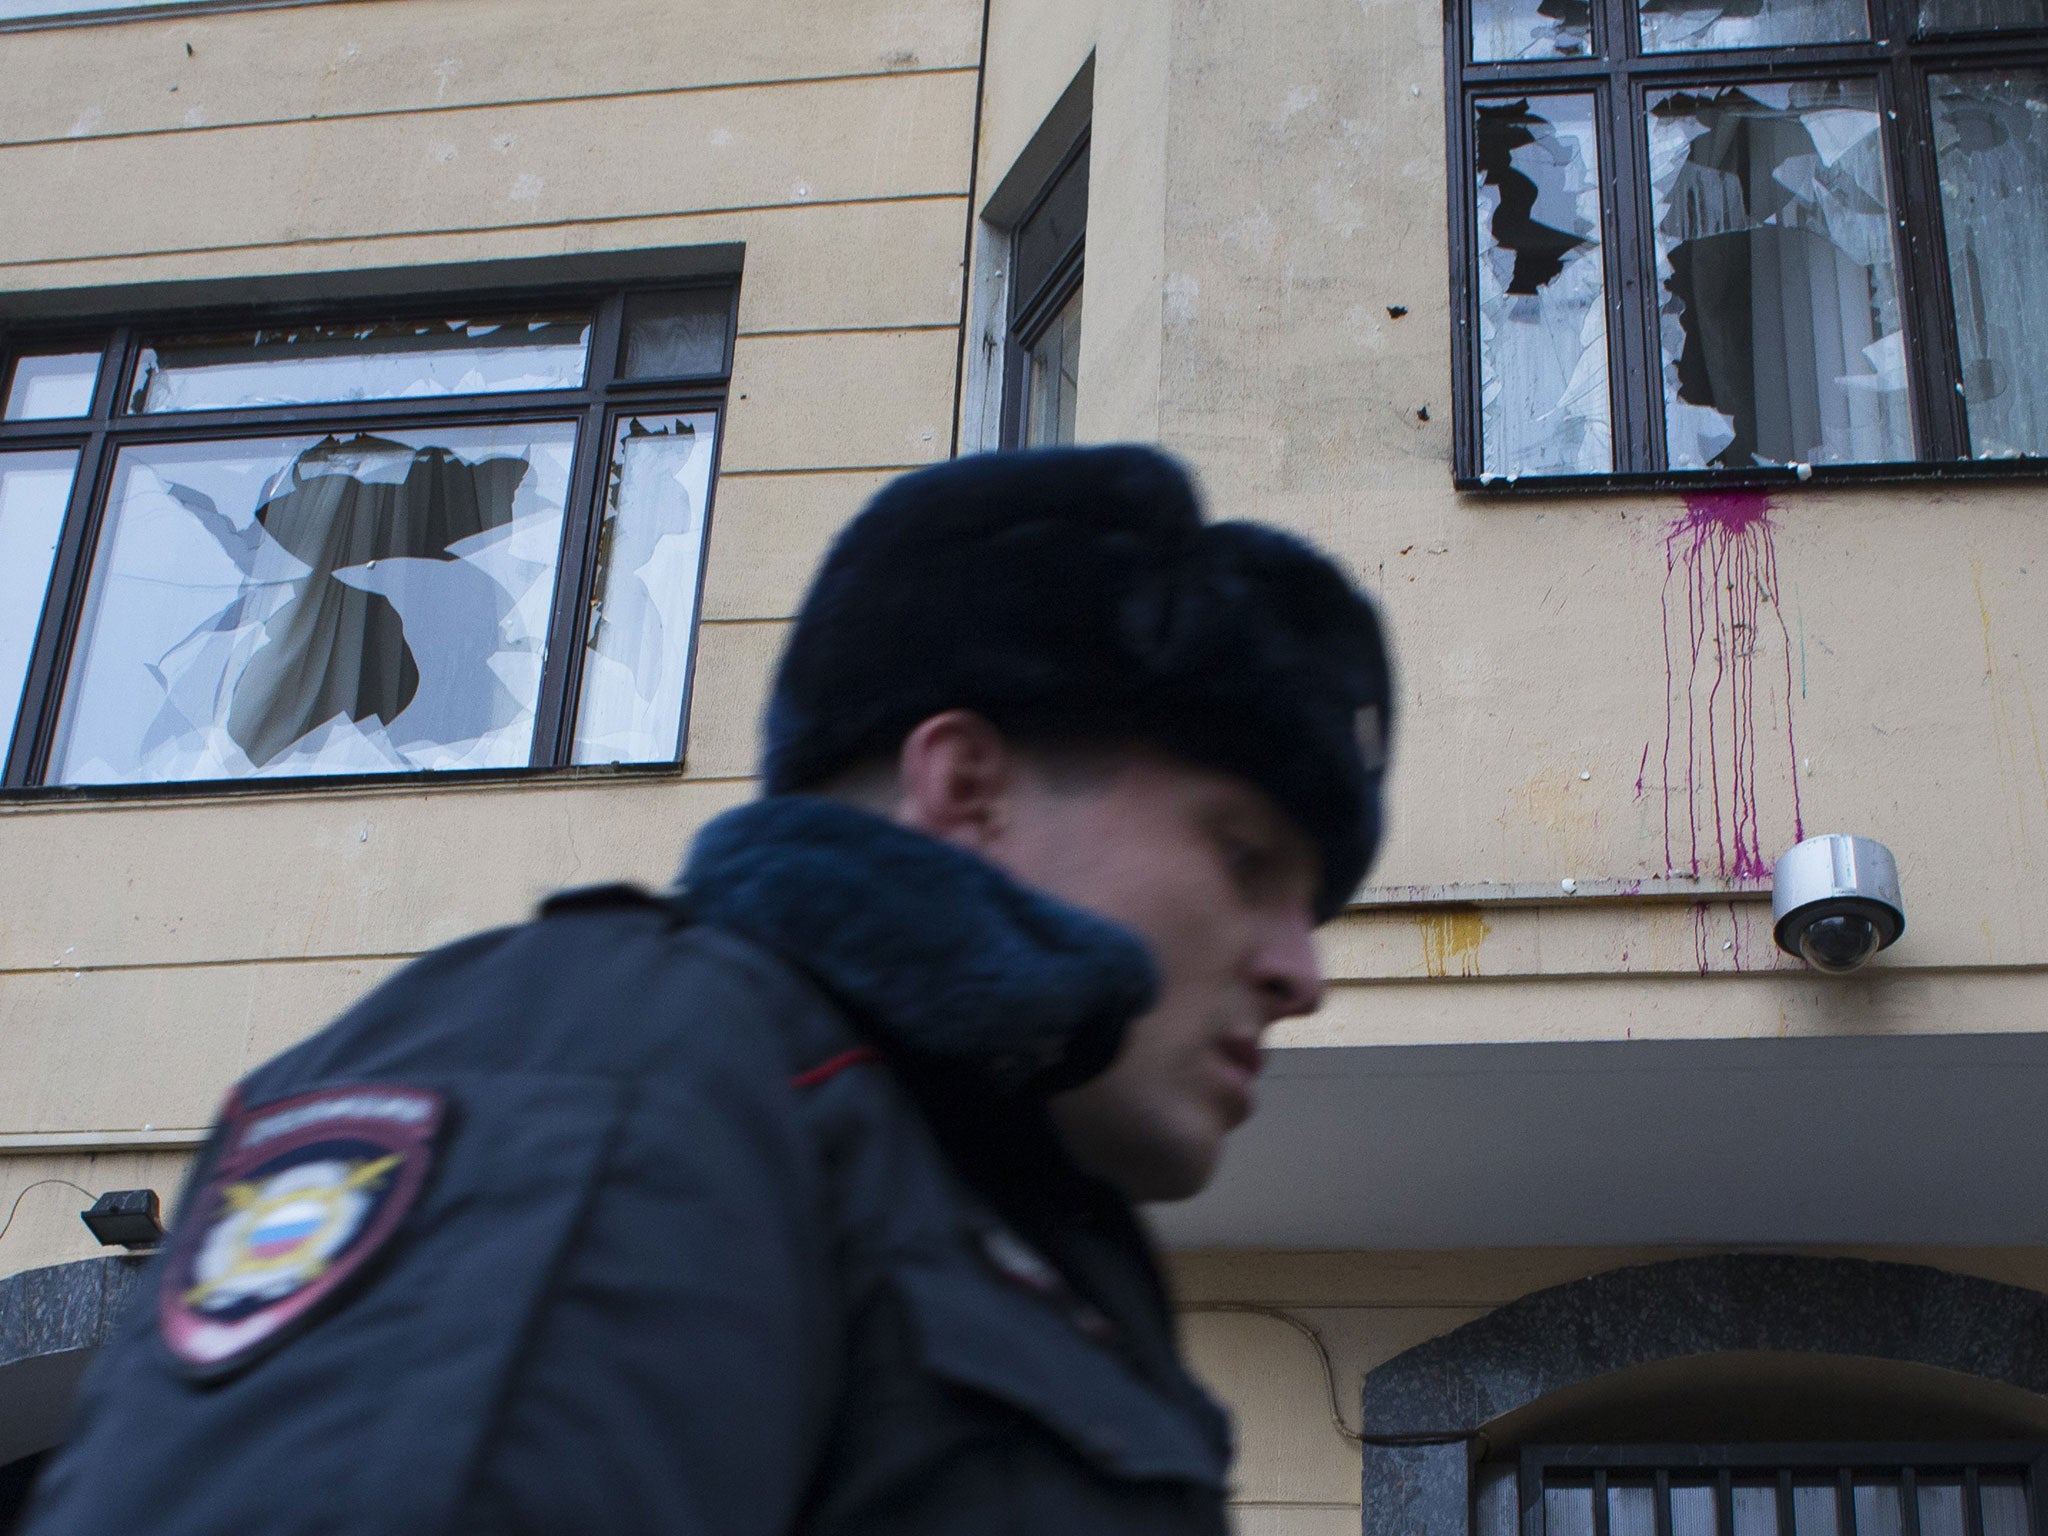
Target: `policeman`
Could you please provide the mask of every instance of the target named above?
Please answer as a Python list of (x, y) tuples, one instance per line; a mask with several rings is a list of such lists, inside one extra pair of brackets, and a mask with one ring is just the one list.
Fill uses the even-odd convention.
[(1179, 1361), (1165, 1289), (1132, 1203), (1195, 1193), (1250, 1105), (1262, 1030), (1319, 1002), (1312, 929), (1339, 909), (1373, 856), (1391, 693), (1373, 611), (1330, 562), (1288, 535), (1244, 523), (1205, 524), (1188, 478), (1155, 450), (1125, 447), (963, 458), (884, 487), (831, 550), (790, 637), (766, 716), (765, 797), (709, 824), (672, 893), (613, 886), (555, 896), (529, 924), (468, 939), (423, 959), (235, 1088), (189, 1186), (148, 1307), (127, 1319), (92, 1370), (75, 1436), (48, 1467), (26, 1527), (32, 1533), (487, 1533), (1222, 1532), (1228, 1427)]

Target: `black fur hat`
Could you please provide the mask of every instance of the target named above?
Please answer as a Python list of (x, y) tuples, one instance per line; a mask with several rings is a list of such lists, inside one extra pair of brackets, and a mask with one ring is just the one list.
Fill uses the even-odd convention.
[(1328, 558), (1292, 535), (1248, 522), (1205, 523), (1192, 481), (1174, 459), (1144, 446), (1039, 450), (961, 457), (887, 484), (841, 533), (814, 580), (784, 652), (767, 711), (764, 772), (770, 794), (812, 790), (854, 765), (891, 756), (918, 722), (952, 708), (971, 709), (1020, 739), (1139, 741), (1263, 788), (1321, 847), (1324, 873), (1319, 916), (1332, 916), (1362, 880), (1380, 839), (1382, 774), (1393, 700), (1387, 655), (1373, 607)]

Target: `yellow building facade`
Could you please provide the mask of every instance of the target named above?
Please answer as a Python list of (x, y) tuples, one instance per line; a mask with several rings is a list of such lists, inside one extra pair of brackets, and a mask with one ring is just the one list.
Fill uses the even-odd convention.
[[(1807, 233), (1851, 203), (1893, 213), (1900, 253), (1858, 267), (1880, 318), (1907, 317), (1815, 368), (1860, 446), (1759, 470), (1686, 469), (1715, 340), (1662, 298), (1693, 279), (1657, 233), (1678, 105), (1607, 9), (1519, 78), (1471, 41), (1478, 0), (1453, 8), (1385, 0), (300, 0), (146, 5), (118, 13), (0, 0), (0, 339), (18, 380), (0, 466), (56, 454), (47, 539), (0, 525), (17, 615), (7, 786), (0, 792), (0, 1465), (48, 1447), (93, 1326), (48, 1320), (103, 1250), (78, 1219), (89, 1194), (152, 1187), (168, 1198), (229, 1084), (413, 957), (571, 883), (669, 880), (697, 826), (751, 793), (768, 670), (811, 569), (840, 524), (892, 473), (1005, 441), (1156, 440), (1197, 469), (1217, 514), (1278, 523), (1330, 549), (1382, 603), (1402, 667), (1390, 842), (1367, 890), (1324, 934), (1331, 997), (1316, 1017), (1281, 1025), (1261, 1107), (1216, 1187), (1159, 1213), (1197, 1362), (1238, 1414), (1245, 1532), (1692, 1536), (1671, 1448), (1726, 1443), (1719, 1536), (2014, 1536), (1997, 1492), (2048, 1434), (2048, 525), (2023, 460), (1936, 453), (2003, 391), (1907, 172), (1855, 186), (1855, 92), (1742, 110), (1799, 115), (1808, 145), (1777, 164), (1785, 205)], [(85, 723), (96, 647), (121, 636), (115, 555), (169, 446), (510, 430), (465, 392), (498, 391), (524, 431), (512, 521), (566, 541), (502, 604), (515, 748), (356, 759), (165, 754), (158, 714), (109, 747)], [(688, 676), (686, 729), (624, 751), (583, 745), (612, 656), (596, 636), (633, 491), (630, 421), (696, 423), (678, 605), (663, 611)], [(332, 424), (269, 385), (205, 394), (294, 325), (586, 326), (573, 411), (518, 369), (485, 385), (359, 390)], [(1507, 181), (1534, 163), (1485, 150), (1498, 123), (1562, 162), (1597, 139), (1605, 167), (1508, 254), (1563, 269), (1598, 246), (1567, 373), (1607, 359), (1568, 464), (1517, 432), (1516, 359), (1498, 338), (1546, 302), (1548, 278), (1505, 276)], [(1906, 935), (1866, 970), (1822, 977), (1772, 942), (1770, 862), (1803, 835), (1847, 832), (1897, 854)], [(1791, 72), (1829, 91), (1882, 68), (1887, 111), (1963, 66), (1822, 49)], [(636, 372), (677, 293), (722, 316), (708, 363)], [(21, 359), (95, 357), (75, 409), (36, 414)], [(1839, 1523), (1812, 1524), (1798, 1491), (1840, 1474)], [(1546, 96), (1597, 101), (1607, 126), (1575, 138)]]

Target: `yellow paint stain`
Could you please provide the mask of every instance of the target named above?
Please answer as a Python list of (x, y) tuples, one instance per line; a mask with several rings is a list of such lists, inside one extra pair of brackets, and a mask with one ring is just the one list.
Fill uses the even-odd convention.
[(1510, 834), (1533, 831), (1539, 840), (1543, 864), (1567, 869), (1578, 863), (1579, 845), (1585, 828), (1581, 825), (1591, 814), (1591, 798), (1582, 792), (1575, 778), (1562, 770), (1539, 775), (1510, 790), (1497, 821), (1502, 831), (1502, 854), (1511, 858), (1522, 851), (1527, 837)]
[[(2028, 797), (2022, 786), (2019, 759), (2020, 746), (2000, 673), (1990, 610), (1984, 588), (1982, 560), (1972, 558), (1971, 567), (1983, 634), (1987, 682), (1991, 696), (1994, 749), (2002, 782), (2012, 798), (2007, 823), (2009, 843), (2030, 868), (2033, 864), (2028, 825)], [(2030, 694), (2025, 700), (2034, 741), (2037, 771), (2042, 771), (2038, 729), (2033, 722)], [(2019, 682), (2024, 696), (2026, 691), (2023, 677)]]
[(2044, 753), (2040, 727), (2022, 664), (2015, 655), (2013, 665), (2013, 672), (2020, 689), (2030, 732), (2037, 777), (2042, 785), (2044, 808), (2048, 808), (2048, 758)]
[(1479, 949), (1490, 928), (1477, 910), (1466, 908), (1422, 914), (1415, 919), (1422, 939), (1424, 968), (1430, 977), (1441, 978), (1450, 975), (1479, 976)]

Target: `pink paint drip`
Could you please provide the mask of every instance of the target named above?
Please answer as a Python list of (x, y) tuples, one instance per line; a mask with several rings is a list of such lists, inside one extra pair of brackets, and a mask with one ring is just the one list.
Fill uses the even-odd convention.
[[(1663, 594), (1666, 691), (1664, 852), (1667, 871), (1699, 876), (1705, 868), (1725, 878), (1764, 879), (1770, 874), (1758, 809), (1758, 766), (1754, 664), (1761, 608), (1768, 602), (1784, 642), (1786, 735), (1793, 801), (1794, 842), (1804, 836), (1791, 705), (1791, 644), (1781, 610), (1769, 499), (1759, 492), (1688, 494), (1685, 514), (1666, 531), (1667, 573)], [(1689, 668), (1684, 676), (1683, 775), (1685, 814), (1681, 828), (1671, 808), (1672, 756), (1681, 736), (1673, 694), (1679, 681), (1673, 657), (1672, 588), (1683, 581)], [(1706, 783), (1698, 782), (1703, 758)]]
[(1695, 902), (1692, 909), (1695, 961), (1698, 972), (1703, 976), (1716, 967), (1717, 955), (1728, 957), (1718, 968), (1739, 971), (1744, 967), (1744, 946), (1747, 935), (1746, 920), (1734, 902), (1725, 903), (1725, 911), (1728, 922), (1728, 938), (1717, 945), (1715, 938), (1720, 907), (1704, 902)]

